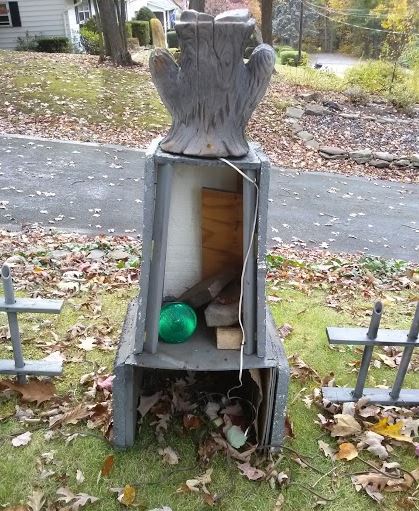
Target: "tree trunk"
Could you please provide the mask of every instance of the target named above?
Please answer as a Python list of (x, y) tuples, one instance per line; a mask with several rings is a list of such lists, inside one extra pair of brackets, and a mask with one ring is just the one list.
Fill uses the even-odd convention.
[(189, 8), (190, 10), (194, 10), (198, 12), (205, 12), (205, 0), (189, 0)]
[(107, 49), (105, 40), (103, 32), (101, 19), (98, 6), (98, 2), (97, 0), (93, 0), (93, 4), (96, 15), (96, 22), (98, 29), (100, 37), (99, 61), (100, 62), (104, 61), (105, 54), (110, 56), (110, 52), (109, 54), (107, 53)]
[(122, 22), (125, 18), (125, 9), (124, 0), (118, 1), (120, 0), (98, 0), (99, 13), (102, 25), (102, 29), (104, 37), (106, 52), (109, 50), (110, 56), (112, 60), (115, 64), (124, 66), (128, 65), (132, 65), (132, 61), (131, 56), (127, 49), (127, 44), (125, 30), (125, 26)]
[(176, 27), (181, 49), (180, 68), (166, 49), (155, 49), (150, 58), (150, 69), (153, 80), (162, 99), (172, 116), (172, 125), (168, 134), (161, 144), (162, 149), (169, 152), (204, 157), (244, 156), (249, 150), (245, 135), (245, 129), (251, 115), (267, 89), (275, 63), (275, 51), (269, 46), (264, 44), (256, 47), (246, 65), (243, 60), (244, 46), (254, 28), (255, 21), (242, 13), (229, 16), (220, 15), (215, 19), (207, 14), (198, 14), (193, 11), (184, 11)]
[(261, 0), (261, 14), (262, 34), (263, 42), (267, 44), (272, 45), (272, 20), (273, 0)]

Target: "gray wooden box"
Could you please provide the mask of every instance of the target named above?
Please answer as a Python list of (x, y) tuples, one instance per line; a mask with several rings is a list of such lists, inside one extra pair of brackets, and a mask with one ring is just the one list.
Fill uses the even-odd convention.
[[(215, 332), (200, 321), (195, 334), (183, 344), (167, 344), (158, 341), (158, 323), (163, 298), (168, 295), (177, 296), (200, 280), (200, 231), (199, 190), (205, 187), (236, 191), (238, 180), (243, 194), (243, 260), (249, 247), (256, 204), (256, 188), (222, 160), (197, 158), (171, 154), (161, 151), (156, 140), (150, 146), (146, 156), (144, 192), (143, 244), (139, 297), (129, 307), (115, 362), (113, 394), (114, 444), (120, 447), (132, 446), (135, 438), (138, 402), (144, 370), (151, 368), (165, 370), (217, 371), (238, 371), (240, 367), (240, 352), (233, 350), (217, 350)], [(282, 443), (289, 374), (287, 359), (266, 305), (265, 292), (266, 262), (266, 237), (270, 163), (259, 147), (252, 144), (248, 155), (230, 161), (258, 185), (259, 195), (256, 233), (245, 273), (243, 293), (243, 321), (246, 337), (243, 366), (244, 370), (261, 369), (265, 374), (263, 430), (260, 435), (260, 443), (278, 445)]]

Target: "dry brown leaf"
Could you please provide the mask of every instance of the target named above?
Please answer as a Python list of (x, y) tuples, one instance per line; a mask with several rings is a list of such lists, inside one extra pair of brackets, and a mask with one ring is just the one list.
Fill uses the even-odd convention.
[(249, 480), (257, 480), (261, 479), (265, 476), (265, 472), (261, 470), (251, 466), (249, 463), (243, 463), (241, 464), (237, 464), (238, 467), (242, 474), (246, 476)]
[(335, 457), (336, 459), (341, 460), (345, 460), (349, 461), (357, 457), (358, 456), (358, 452), (356, 448), (352, 443), (346, 442), (339, 445), (339, 450)]
[(18, 447), (25, 446), (30, 442), (32, 437), (32, 433), (28, 431), (24, 433), (15, 437), (11, 440), (11, 442), (14, 447)]
[(124, 505), (128, 507), (133, 505), (134, 502), (136, 497), (136, 491), (134, 487), (130, 485), (125, 485), (121, 493), (118, 497), (118, 501)]
[(336, 424), (332, 427), (331, 432), (331, 436), (336, 437), (341, 437), (359, 434), (362, 431), (361, 426), (351, 415), (345, 414), (336, 414), (334, 417)]
[(162, 457), (163, 462), (164, 462), (170, 465), (175, 465), (179, 463), (179, 457), (177, 453), (171, 447), (167, 447), (163, 449), (159, 449), (158, 452)]
[(202, 426), (202, 422), (199, 416), (198, 416), (191, 414), (185, 414), (183, 417), (183, 424), (186, 430), (193, 430), (198, 429)]
[(27, 506), (23, 505), (18, 505), (16, 506), (8, 506), (8, 507), (3, 509), (2, 511), (29, 511), (29, 509)]
[(63, 501), (68, 504), (68, 508), (72, 511), (79, 511), (79, 509), (89, 503), (93, 503), (100, 499), (99, 498), (83, 493), (74, 494), (69, 488), (65, 487), (61, 487), (56, 492), (60, 497), (55, 500), (59, 501)]
[(68, 424), (77, 424), (77, 422), (88, 417), (92, 414), (85, 403), (80, 403), (79, 405), (61, 415), (51, 417), (50, 422), (50, 428), (56, 428)]
[(283, 494), (281, 493), (278, 497), (273, 509), (273, 511), (281, 511), (283, 510), (283, 506), (285, 502), (285, 499)]
[(367, 446), (367, 450), (381, 459), (386, 459), (389, 455), (386, 447), (382, 443), (384, 437), (372, 431), (365, 431), (356, 447), (361, 450)]
[(393, 424), (388, 424), (388, 417), (384, 417), (379, 420), (379, 422), (371, 426), (370, 430), (380, 435), (394, 439), (400, 441), (411, 443), (413, 442), (412, 437), (402, 434), (401, 431), (404, 426), (404, 422), (401, 420)]
[(23, 401), (32, 402), (36, 402), (38, 406), (42, 403), (51, 399), (55, 396), (56, 392), (55, 386), (52, 382), (40, 380), (33, 378), (26, 384), (21, 384), (8, 380), (2, 380), (2, 386), (17, 392), (21, 394)]
[(325, 456), (330, 458), (333, 459), (335, 454), (335, 451), (328, 443), (321, 440), (318, 440), (318, 445), (321, 451), (323, 451), (323, 452)]
[(42, 508), (45, 502), (45, 498), (43, 492), (39, 490), (33, 490), (32, 494), (28, 497), (28, 501), (27, 503), (29, 507), (32, 511), (41, 511)]
[(384, 497), (381, 492), (384, 490), (390, 478), (389, 476), (385, 476), (381, 474), (375, 473), (368, 473), (350, 477), (357, 491), (364, 489), (369, 496), (374, 500), (380, 503)]
[(107, 477), (110, 473), (113, 467), (114, 461), (114, 455), (108, 455), (105, 459), (102, 466), (101, 471), (101, 475), (105, 477)]

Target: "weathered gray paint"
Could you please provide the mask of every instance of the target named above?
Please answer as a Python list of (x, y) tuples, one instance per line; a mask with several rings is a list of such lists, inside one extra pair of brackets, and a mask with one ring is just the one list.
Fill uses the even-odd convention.
[(236, 10), (221, 14), (215, 18), (207, 14), (184, 10), (175, 28), (180, 42), (181, 56), (180, 66), (178, 66), (168, 51), (160, 48), (154, 50), (150, 57), (150, 69), (153, 80), (162, 99), (172, 116), (172, 127), (162, 143), (162, 149), (168, 152), (205, 157), (216, 157), (241, 156), (247, 154), (249, 147), (245, 137), (245, 129), (251, 115), (267, 89), (275, 63), (275, 52), (270, 46), (263, 44), (257, 47), (252, 54), (248, 63), (244, 63), (243, 56), (247, 40), (254, 30), (255, 21), (250, 19), (248, 10)]
[(11, 272), (8, 264), (3, 264), (0, 273), (4, 291), (4, 297), (0, 302), (0, 310), (7, 313), (8, 322), (13, 351), (14, 360), (0, 360), (0, 374), (16, 374), (18, 382), (21, 384), (27, 383), (26, 374), (32, 374), (50, 376), (62, 374), (62, 366), (61, 362), (33, 361), (25, 361), (23, 357), (17, 314), (19, 312), (40, 313), (59, 313), (63, 305), (63, 301), (57, 300), (31, 299), (16, 299), (14, 292)]

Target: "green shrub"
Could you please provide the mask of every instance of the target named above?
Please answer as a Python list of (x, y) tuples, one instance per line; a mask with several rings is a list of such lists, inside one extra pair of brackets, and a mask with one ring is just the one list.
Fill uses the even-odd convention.
[(389, 101), (391, 102), (396, 109), (400, 111), (409, 115), (413, 113), (414, 107), (416, 103), (417, 98), (414, 91), (404, 85), (400, 84), (396, 84), (392, 89), (388, 96)]
[(179, 48), (179, 43), (177, 34), (175, 30), (169, 30), (167, 33), (167, 38), (168, 48)]
[(333, 73), (308, 67), (303, 67), (281, 66), (278, 73), (274, 79), (279, 79), (297, 85), (306, 87), (318, 91), (342, 91), (346, 85), (344, 80)]
[(17, 42), (16, 49), (18, 51), (36, 51), (38, 46), (38, 36), (30, 36), (28, 30), (25, 35), (25, 36), (17, 38)]
[(53, 53), (69, 53), (71, 49), (70, 42), (68, 38), (59, 36), (61, 37), (39, 37), (37, 41), (37, 46), (36, 51), (40, 52)]
[(99, 55), (100, 53), (102, 41), (101, 40), (101, 34), (90, 30), (85, 26), (80, 26), (80, 41), (83, 48), (86, 53), (94, 55)]
[(145, 21), (149, 22), (152, 19), (156, 17), (153, 12), (152, 10), (147, 7), (142, 7), (136, 12), (135, 19), (139, 21)]
[(350, 87), (344, 91), (345, 96), (347, 97), (352, 104), (357, 105), (363, 105), (367, 104), (368, 100), (368, 94), (359, 86), (355, 85)]
[[(394, 65), (389, 62), (378, 60), (361, 63), (347, 70), (345, 77), (349, 84), (358, 86), (371, 93), (380, 93), (389, 92), (391, 88), (394, 69)], [(394, 77), (394, 81), (399, 82), (403, 81), (405, 72), (398, 65)]]
[(301, 66), (306, 66), (308, 62), (308, 55), (305, 51), (301, 53), (301, 60), (302, 61), (298, 62), (298, 51), (294, 50), (285, 50), (280, 52), (279, 56), (281, 65), (296, 66), (294, 67)]
[(278, 55), (283, 51), (296, 51), (291, 46), (283, 45), (281, 46), (275, 46), (275, 50)]
[(132, 27), (131, 22), (126, 22), (125, 26), (125, 30), (127, 39), (129, 39), (133, 37), (132, 31)]
[(132, 31), (132, 35), (138, 39), (140, 46), (145, 46), (150, 44), (150, 25), (148, 21), (132, 21), (131, 23)]
[(90, 17), (83, 23), (82, 27), (92, 32), (98, 33), (99, 31), (97, 23), (97, 17), (94, 15)]

